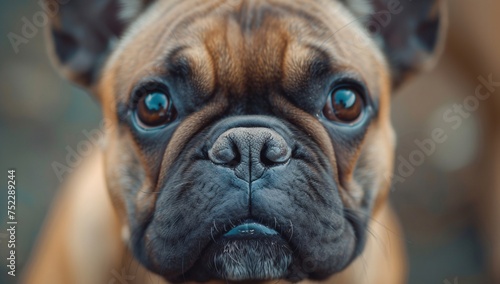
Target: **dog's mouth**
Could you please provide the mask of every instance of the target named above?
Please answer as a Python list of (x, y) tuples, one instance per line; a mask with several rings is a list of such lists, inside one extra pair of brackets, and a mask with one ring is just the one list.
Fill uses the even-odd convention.
[(231, 239), (229, 238), (238, 239), (238, 238), (245, 239), (256, 239), (269, 236), (273, 236), (278, 235), (278, 232), (266, 226), (256, 222), (252, 220), (248, 220), (228, 231), (227, 233), (223, 234), (223, 238)]
[(229, 281), (242, 281), (252, 279), (252, 281), (261, 281), (287, 278), (286, 277), (293, 259), (293, 251), (291, 247), (284, 237), (275, 230), (269, 227), (252, 220), (247, 220), (214, 238), (204, 251), (196, 263), (183, 277), (193, 278), (199, 281), (218, 279)]

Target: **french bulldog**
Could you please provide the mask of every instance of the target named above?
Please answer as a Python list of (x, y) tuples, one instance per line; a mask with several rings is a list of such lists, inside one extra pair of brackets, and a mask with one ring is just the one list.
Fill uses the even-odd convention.
[(440, 51), (444, 35), (444, 1), (436, 0), (126, 0), (47, 0), (47, 8), (58, 10), (48, 29), (50, 50), (56, 66), (66, 78), (85, 88), (100, 103), (107, 126), (101, 145), (66, 185), (54, 208), (25, 278), (25, 283), (260, 283), (282, 281), (286, 283), (404, 283), (406, 272), (403, 238), (396, 218), (387, 200), (391, 181), (395, 141), (390, 119), (391, 93), (414, 74), (430, 66)]

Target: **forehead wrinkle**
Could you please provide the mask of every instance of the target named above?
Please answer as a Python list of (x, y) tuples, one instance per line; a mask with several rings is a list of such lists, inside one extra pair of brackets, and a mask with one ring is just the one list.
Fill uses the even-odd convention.
[[(339, 67), (333, 69), (343, 69), (348, 70), (352, 65), (354, 69), (365, 78), (376, 78), (380, 75), (371, 73), (367, 74), (373, 70), (379, 71), (384, 68), (385, 61), (378, 47), (359, 23), (359, 19), (356, 19), (342, 4), (331, 1), (327, 1), (332, 5), (328, 5), (323, 1), (313, 1), (316, 5), (313, 6), (320, 9), (315, 14), (327, 28), (328, 34), (314, 35), (313, 39), (310, 36), (305, 39), (318, 50), (323, 50), (329, 54), (332, 63)], [(323, 39), (318, 42), (318, 38)], [(372, 84), (377, 87), (378, 84)]]
[[(253, 75), (252, 82), (260, 88), (264, 87), (265, 84), (275, 84), (281, 80), (283, 69), (283, 62), (289, 43), (289, 35), (286, 30), (282, 28), (281, 21), (272, 17), (268, 17), (263, 20), (263, 26), (253, 34), (251, 40), (250, 51), (246, 59), (249, 69), (250, 75)], [(268, 32), (269, 29), (273, 32)]]
[(203, 40), (206, 51), (211, 62), (216, 86), (215, 88), (221, 89), (222, 93), (226, 94), (231, 93), (243, 93), (243, 88), (244, 84), (243, 79), (245, 78), (244, 67), (242, 63), (245, 49), (239, 26), (234, 19), (227, 15), (221, 19), (213, 20), (213, 24), (210, 29), (206, 32)]
[[(291, 8), (285, 5), (291, 3), (274, 2), (270, 5), (265, 1), (259, 1), (259, 3), (253, 2), (253, 5), (241, 5), (239, 13), (231, 13), (233, 19), (226, 19), (225, 29), (220, 29), (226, 36), (217, 41), (215, 36), (210, 36), (210, 46), (216, 46), (217, 49), (209, 48), (216, 53), (223, 49), (227, 53), (214, 57), (221, 63), (216, 66), (220, 74), (219, 78), (228, 78), (239, 77), (239, 86), (237, 92), (243, 92), (241, 81), (246, 81), (247, 87), (251, 79), (253, 89), (266, 83), (272, 83), (279, 79), (283, 71), (283, 55), (288, 45), (292, 25), (300, 25), (305, 33), (314, 33), (307, 27), (311, 26), (310, 20), (314, 18), (305, 11)], [(316, 28), (315, 32), (325, 28), (322, 24), (322, 28)], [(241, 29), (240, 33), (236, 30), (236, 25)], [(242, 65), (247, 67), (241, 70)], [(252, 23), (258, 20), (258, 24)]]
[(273, 7), (287, 15), (293, 15), (298, 17), (305, 21), (309, 27), (313, 27), (320, 30), (325, 29), (326, 30), (328, 26), (325, 23), (323, 19), (318, 19), (317, 16), (324, 13), (321, 12), (321, 7), (317, 6), (315, 1), (307, 1), (307, 4), (300, 1), (288, 1), (284, 2), (279, 0), (269, 0)]
[[(211, 2), (207, 5), (197, 6), (197, 9), (189, 9), (191, 15), (184, 17), (173, 17), (176, 13), (177, 9), (185, 10), (182, 6), (188, 1), (158, 1), (153, 4), (131, 27), (122, 40), (113, 57), (110, 61), (108, 65), (115, 65), (114, 72), (116, 71), (115, 90), (123, 89), (123, 84), (120, 82), (133, 82), (130, 70), (135, 70), (140, 68), (142, 72), (145, 68), (140, 66), (145, 62), (158, 62), (168, 54), (171, 50), (170, 46), (182, 41), (177, 38), (176, 33), (188, 29), (191, 25), (196, 24), (196, 20), (204, 17), (196, 17), (207, 11), (207, 7), (210, 11), (220, 5), (220, 1), (216, 3)], [(162, 5), (160, 3), (169, 3), (169, 5)], [(154, 28), (147, 28), (154, 24)], [(121, 62), (121, 64), (116, 64), (116, 61)], [(150, 72), (155, 72), (154, 67)], [(184, 26), (181, 30), (178, 26)], [(141, 44), (130, 44), (133, 42)], [(168, 37), (172, 36), (175, 40)], [(201, 4), (206, 2), (200, 1)], [(160, 29), (156, 29), (159, 25)]]
[[(295, 43), (305, 41), (301, 37), (310, 37), (322, 33), (326, 27), (319, 22), (311, 23), (314, 18), (309, 14), (307, 10), (300, 10), (296, 9), (294, 3), (275, 1), (266, 1), (272, 4), (261, 7), (257, 7), (254, 9), (266, 9), (262, 15), (260, 28), (253, 31), (249, 41), (251, 46), (248, 59), (250, 67), (251, 74), (257, 74), (263, 82), (272, 83), (281, 82), (283, 78), (283, 73), (288, 71), (287, 60), (287, 56)], [(296, 64), (297, 69), (302, 69), (306, 63), (304, 64)], [(311, 25), (317, 25), (313, 29)]]
[[(198, 21), (206, 20), (208, 15), (221, 6), (223, 1), (202, 1), (198, 1), (206, 5), (196, 5), (194, 9), (188, 0), (181, 4), (189, 7), (184, 7), (183, 5), (179, 5), (175, 7), (171, 10), (165, 12), (174, 15), (175, 20), (167, 25), (173, 32), (169, 33), (160, 33), (159, 42), (170, 42), (174, 40), (167, 38), (172, 35), (176, 41), (181, 41), (181, 39), (177, 37), (177, 33), (181, 33), (187, 30), (196, 25)], [(161, 45), (158, 45), (158, 49), (162, 50), (161, 49)], [(183, 17), (177, 17), (182, 13)], [(177, 14), (177, 9), (180, 10)]]
[[(166, 60), (167, 69), (172, 69), (167, 72), (170, 73), (177, 73), (190, 81), (199, 91), (196, 95), (203, 99), (210, 95), (213, 91), (215, 83), (214, 74), (214, 70), (212, 62), (212, 58), (207, 50), (204, 44), (190, 47), (184, 45), (173, 49)], [(180, 70), (173, 70), (175, 69), (182, 69)]]
[[(308, 25), (301, 26), (301, 20), (294, 22), (295, 27), (301, 28), (300, 33), (296, 36), (292, 33), (292, 39), (290, 45), (294, 52), (287, 52), (290, 56), (285, 56), (285, 62), (289, 65), (283, 68), (287, 78), (283, 79), (290, 81), (291, 77), (306, 79), (308, 74), (306, 73), (315, 62), (325, 63), (333, 73), (342, 71), (348, 73), (355, 74), (363, 79), (368, 80), (367, 85), (370, 89), (377, 89), (381, 86), (370, 79), (379, 77), (376, 72), (383, 71), (383, 58), (377, 54), (378, 48), (374, 44), (357, 24), (352, 25), (353, 31), (349, 31), (349, 35), (342, 32), (344, 27), (352, 22), (354, 18), (350, 13), (342, 13), (344, 9), (340, 5), (328, 5), (316, 14), (320, 29), (311, 29)], [(352, 37), (354, 33), (362, 42), (366, 48), (359, 48), (360, 52), (353, 52), (353, 48), (349, 41)], [(304, 3), (297, 3), (291, 6), (300, 8)], [(316, 49), (311, 52), (306, 52), (305, 48)], [(286, 6), (288, 11), (292, 10)], [(300, 45), (305, 47), (296, 47)], [(311, 10), (310, 7), (306, 10)]]
[(334, 68), (333, 59), (325, 50), (317, 49), (313, 43), (302, 44), (296, 43), (295, 44), (291, 43), (285, 54), (285, 57), (283, 71), (283, 81), (285, 85), (299, 85), (309, 80), (313, 77), (317, 78), (328, 72), (332, 72), (332, 68)]
[[(164, 48), (183, 41), (177, 37), (179, 33), (183, 32), (188, 29), (192, 26), (196, 24), (201, 18), (202, 13), (208, 13), (219, 5), (219, 3), (214, 4), (210, 2), (206, 5), (198, 6), (194, 9), (188, 9), (189, 13), (183, 17), (174, 17), (175, 20), (171, 22), (169, 17), (165, 17), (164, 22), (163, 28), (160, 33), (156, 31), (155, 34), (161, 34), (156, 42), (155, 48), (152, 52), (152, 56), (158, 54), (162, 57), (167, 57), (168, 52), (171, 52), (171, 48)], [(166, 10), (164, 15), (177, 15), (175, 7), (183, 11), (186, 11), (186, 9), (182, 9), (182, 5), (178, 5), (173, 7), (173, 9), (164, 9)], [(207, 7), (209, 11), (206, 11)]]
[(193, 75), (192, 79), (194, 84), (201, 90), (197, 95), (203, 97), (201, 98), (206, 98), (211, 95), (214, 91), (215, 87), (215, 79), (214, 72), (213, 63), (212, 59), (207, 50), (203, 44), (203, 47), (190, 50), (188, 56), (191, 60), (193, 67)]
[(313, 43), (312, 45), (315, 49), (323, 51), (329, 60), (331, 72), (340, 72), (353, 75), (365, 83), (368, 89), (374, 91), (372, 94), (376, 97), (380, 94), (379, 91), (382, 87), (381, 81), (378, 79), (382, 76), (384, 76), (387, 71), (385, 61), (376, 47), (363, 49), (363, 52), (353, 52), (352, 46), (347, 43), (333, 36), (329, 43), (321, 44)]
[[(121, 77), (119, 80), (115, 80), (114, 85), (114, 98), (116, 98), (116, 103), (125, 103), (130, 100), (132, 95), (132, 91), (141, 80), (146, 81), (147, 79), (151, 79), (157, 76), (161, 76), (165, 73), (165, 69), (162, 58), (156, 58), (150, 63), (145, 65), (139, 66), (137, 70), (132, 68), (133, 72), (128, 72), (124, 75), (120, 76)], [(126, 82), (125, 84), (122, 82)]]
[[(181, 2), (179, 1), (174, 1), (165, 6), (161, 7), (165, 13), (158, 13), (154, 4), (129, 28), (117, 49), (118, 51), (110, 59), (107, 65), (112, 66), (116, 66), (114, 70), (116, 77), (114, 84), (114, 89), (118, 100), (123, 99), (123, 93), (127, 94), (130, 92), (125, 92), (123, 82), (135, 82), (138, 78), (158, 69), (157, 65), (160, 61), (157, 54), (158, 46), (161, 46), (161, 37), (157, 37), (158, 30), (144, 28), (154, 23), (163, 21), (168, 22), (168, 17), (164, 17), (168, 11)], [(168, 29), (171, 28), (168, 24), (160, 25), (162, 34), (168, 33)], [(147, 64), (145, 67), (144, 62), (155, 62)], [(116, 61), (120, 62), (122, 64), (116, 64)], [(151, 67), (150, 71), (146, 70)], [(128, 86), (129, 90), (132, 87)], [(133, 42), (137, 44), (130, 44)]]

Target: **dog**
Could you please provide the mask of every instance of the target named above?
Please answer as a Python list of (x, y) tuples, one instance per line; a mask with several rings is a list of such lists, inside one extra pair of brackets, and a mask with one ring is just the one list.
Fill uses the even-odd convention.
[(444, 2), (437, 0), (406, 1), (388, 0), (121, 0), (87, 0), (59, 1), (49, 0), (46, 7), (59, 10), (48, 30), (50, 49), (57, 67), (65, 77), (88, 90), (100, 102), (107, 127), (102, 144), (66, 185), (51, 214), (23, 282), (30, 283), (273, 283), (279, 280), (288, 283), (404, 283), (406, 272), (404, 246), (398, 222), (387, 200), (393, 164), (395, 137), (390, 121), (390, 101), (392, 92), (418, 71), (428, 68), (439, 54), (444, 36)]

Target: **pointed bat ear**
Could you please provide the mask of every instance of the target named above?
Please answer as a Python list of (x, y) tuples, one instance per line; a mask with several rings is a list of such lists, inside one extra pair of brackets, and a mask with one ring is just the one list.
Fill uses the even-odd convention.
[(368, 16), (361, 17), (366, 20), (364, 25), (377, 41), (385, 54), (391, 69), (394, 87), (397, 87), (413, 74), (433, 66), (440, 54), (444, 46), (447, 23), (447, 12), (445, 0), (340, 0), (356, 15), (368, 10)]
[(107, 57), (115, 40), (120, 37), (130, 21), (150, 1), (130, 0), (45, 0), (46, 8), (59, 11), (50, 19), (48, 33), (49, 49), (52, 54), (56, 64), (61, 73), (72, 81), (83, 87), (90, 88), (95, 84), (101, 68)]

